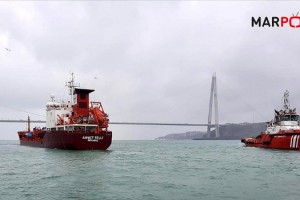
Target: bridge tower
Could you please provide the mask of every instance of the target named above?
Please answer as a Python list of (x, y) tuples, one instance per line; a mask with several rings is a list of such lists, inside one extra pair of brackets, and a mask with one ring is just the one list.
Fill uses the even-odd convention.
[(210, 98), (209, 107), (208, 121), (207, 132), (207, 136), (210, 137), (211, 137), (210, 130), (211, 132), (211, 127), (212, 111), (213, 103), (214, 101), (215, 119), (215, 133), (216, 137), (218, 137), (220, 136), (219, 131), (219, 122), (218, 107), (217, 90), (216, 77), (216, 73), (214, 73), (212, 77), (211, 88)]

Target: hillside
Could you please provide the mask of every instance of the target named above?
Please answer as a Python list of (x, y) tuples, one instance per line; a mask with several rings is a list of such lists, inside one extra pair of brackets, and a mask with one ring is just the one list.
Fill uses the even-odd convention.
[(219, 138), (215, 138), (215, 130), (211, 130), (211, 137), (209, 138), (207, 137), (206, 132), (196, 131), (189, 132), (183, 133), (174, 133), (161, 137), (155, 139), (157, 140), (180, 140), (207, 139), (216, 140), (214, 139), (225, 140), (233, 140), (240, 139), (244, 137), (254, 137), (258, 135), (258, 134), (266, 129), (266, 124), (267, 123), (264, 122), (260, 123), (253, 123), (229, 124), (221, 125), (220, 128), (220, 136)]
[(175, 133), (169, 134), (165, 136), (156, 138), (156, 140), (191, 140), (197, 138), (202, 138), (206, 133), (207, 132), (194, 131), (190, 131), (192, 132), (179, 133)]

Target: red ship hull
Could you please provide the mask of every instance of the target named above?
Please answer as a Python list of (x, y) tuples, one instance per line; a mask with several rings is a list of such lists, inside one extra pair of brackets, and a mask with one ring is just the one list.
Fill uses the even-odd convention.
[(246, 145), (244, 146), (253, 147), (268, 148), (277, 149), (296, 150), (300, 150), (300, 144), (299, 146), (300, 136), (300, 132), (298, 131), (294, 131), (296, 132), (288, 133), (268, 134), (263, 133), (255, 138), (245, 138), (240, 141)]
[(38, 137), (29, 138), (25, 136), (26, 132), (19, 132), (20, 144), (21, 145), (29, 146), (33, 147), (48, 148), (65, 149), (70, 150), (106, 150), (111, 145), (112, 139), (112, 135), (110, 131), (104, 134), (92, 134), (75, 132), (59, 131), (54, 131), (52, 132), (41, 132)]

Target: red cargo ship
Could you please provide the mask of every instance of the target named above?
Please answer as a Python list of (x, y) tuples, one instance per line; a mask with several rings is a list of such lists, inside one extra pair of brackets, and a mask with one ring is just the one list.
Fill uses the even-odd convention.
[(66, 102), (62, 101), (60, 102), (56, 102), (55, 97), (51, 94), (51, 102), (46, 103), (46, 127), (42, 128), (37, 127), (30, 131), (30, 121), (28, 116), (28, 130), (18, 132), (20, 143), (22, 145), (36, 147), (51, 148), (77, 150), (106, 150), (111, 145), (112, 137), (112, 132), (108, 130), (108, 123), (109, 121), (108, 116), (104, 111), (101, 102), (89, 102), (89, 94), (95, 90), (82, 89), (75, 86), (73, 72), (72, 74), (72, 78), (66, 85), (69, 89), (71, 100)]
[(298, 150), (300, 149), (299, 145), (300, 131), (299, 121), (299, 116), (296, 112), (296, 109), (290, 109), (289, 94), (287, 90), (284, 94), (284, 109), (279, 111), (275, 110), (275, 115), (274, 119), (269, 122), (267, 126), (267, 130), (259, 135), (255, 138), (244, 138), (240, 141), (246, 145), (244, 146), (257, 147), (266, 148), (279, 149)]

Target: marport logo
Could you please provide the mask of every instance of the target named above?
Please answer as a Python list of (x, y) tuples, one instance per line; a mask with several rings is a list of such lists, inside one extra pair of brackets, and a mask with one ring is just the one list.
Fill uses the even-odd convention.
[(281, 28), (286, 27), (296, 29), (296, 28), (300, 28), (300, 16), (298, 16), (299, 12), (296, 15), (292, 14), (292, 16), (283, 16), (279, 17), (275, 16), (269, 17), (252, 17), (251, 19), (251, 23), (252, 27), (262, 27), (260, 28), (267, 27), (276, 27)]

